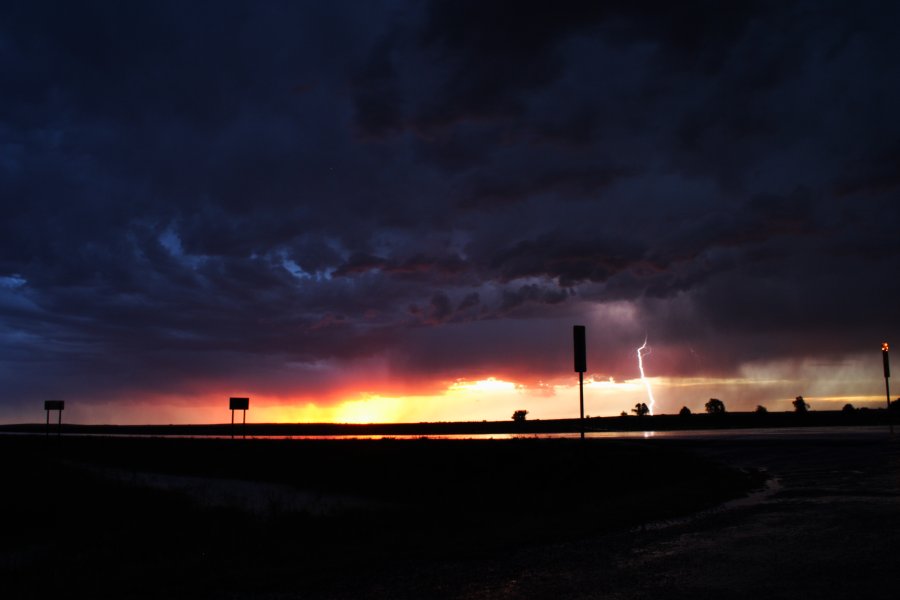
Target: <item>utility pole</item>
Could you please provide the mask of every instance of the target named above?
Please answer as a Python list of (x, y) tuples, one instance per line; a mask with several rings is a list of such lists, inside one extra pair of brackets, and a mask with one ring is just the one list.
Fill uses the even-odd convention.
[(883, 368), (885, 381), (887, 409), (888, 411), (887, 415), (891, 436), (894, 433), (891, 406), (889, 382), (890, 375), (889, 356), (889, 344), (885, 341), (882, 345)]

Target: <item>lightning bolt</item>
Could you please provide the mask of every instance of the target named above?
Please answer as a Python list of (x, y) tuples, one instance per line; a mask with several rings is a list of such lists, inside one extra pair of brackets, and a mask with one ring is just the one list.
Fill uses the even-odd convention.
[(645, 336), (644, 344), (637, 349), (638, 363), (641, 379), (646, 388), (649, 401), (648, 406), (650, 415), (654, 414), (655, 401), (649, 380), (646, 378), (643, 365), (643, 357), (645, 354), (649, 355), (650, 351), (647, 347), (647, 337)]

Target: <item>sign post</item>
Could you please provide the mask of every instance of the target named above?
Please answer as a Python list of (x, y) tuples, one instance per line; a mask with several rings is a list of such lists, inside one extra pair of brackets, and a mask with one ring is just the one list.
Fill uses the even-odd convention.
[(58, 411), (58, 418), (57, 435), (59, 438), (61, 430), (61, 415), (66, 403), (61, 400), (46, 400), (44, 403), (44, 409), (46, 412), (46, 424), (45, 437), (49, 435), (50, 421), (50, 411)]
[(579, 375), (580, 420), (580, 436), (583, 440), (585, 436), (584, 409), (583, 386), (583, 375), (586, 370), (586, 353), (585, 326), (579, 325), (575, 325), (573, 329), (574, 353), (574, 369)]
[(229, 407), (232, 413), (231, 424), (231, 437), (234, 438), (234, 410), (241, 410), (243, 414), (242, 417), (242, 437), (245, 438), (246, 412), (249, 407), (249, 398), (245, 397), (231, 397), (229, 400)]
[(893, 422), (891, 410), (890, 392), (889, 383), (890, 374), (889, 357), (889, 344), (885, 341), (882, 345), (883, 367), (886, 391), (886, 399), (888, 412), (887, 416), (889, 425), (890, 432), (893, 436), (894, 431), (893, 426)]

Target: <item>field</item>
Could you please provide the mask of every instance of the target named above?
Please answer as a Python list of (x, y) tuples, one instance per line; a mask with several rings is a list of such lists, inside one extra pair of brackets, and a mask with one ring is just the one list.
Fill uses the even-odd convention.
[(415, 584), (396, 591), (390, 583), (414, 573), (435, 573), (421, 585), (441, 579), (439, 572), (490, 563), (526, 549), (573, 543), (696, 512), (761, 487), (764, 478), (754, 469), (736, 469), (677, 446), (610, 440), (544, 439), (478, 440), (230, 440), (7, 435), (0, 438), (4, 459), (5, 490), (0, 505), (7, 520), (0, 545), (0, 571), (8, 597), (60, 597), (76, 591), (94, 597), (143, 598), (239, 598), (416, 596)]

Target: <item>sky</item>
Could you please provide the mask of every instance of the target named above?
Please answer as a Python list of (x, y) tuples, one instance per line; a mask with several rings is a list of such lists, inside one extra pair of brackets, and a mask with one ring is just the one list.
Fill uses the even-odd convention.
[(816, 410), (884, 404), (880, 343), (900, 340), (898, 261), (900, 257), (900, 4), (892, 2), (542, 1), (52, 2), (3, 3), (0, 16), (0, 422), (42, 421), (44, 398), (65, 399), (65, 421), (93, 423), (228, 422), (227, 397), (250, 396), (249, 421), (420, 421), (508, 419), (516, 408), (528, 410), (530, 419), (578, 416), (577, 376), (572, 365), (572, 325), (587, 326), (586, 414), (616, 415), (648, 399), (635, 352), (647, 340), (643, 362), (658, 413), (702, 409), (709, 397), (721, 398), (729, 410), (788, 410), (798, 394)]

